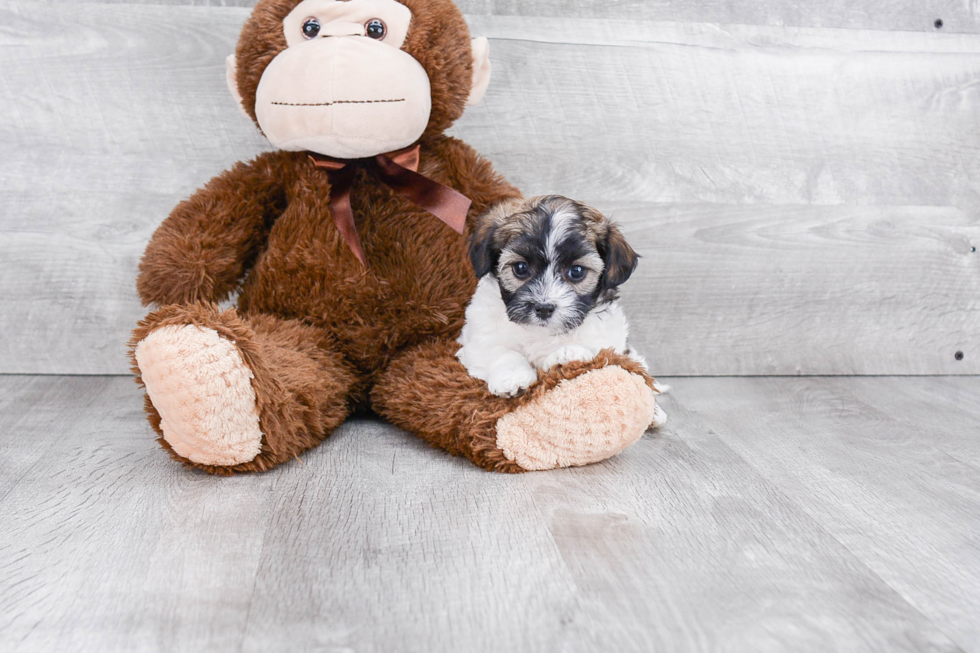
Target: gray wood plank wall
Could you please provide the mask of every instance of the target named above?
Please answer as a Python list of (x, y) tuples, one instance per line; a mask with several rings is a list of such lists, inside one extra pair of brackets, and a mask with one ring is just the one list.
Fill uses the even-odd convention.
[[(942, 0), (864, 0), (860, 3), (849, 0), (768, 0), (761, 2), (746, 0), (735, 2), (727, 0), (617, 0), (613, 2), (592, 0), (457, 0), (457, 5), (468, 15), (486, 15), (595, 18), (704, 23), (926, 31), (937, 29), (936, 20), (942, 21), (940, 29), (949, 32), (980, 33), (980, 6), (969, 0), (953, 3)], [(94, 0), (105, 3), (245, 7), (254, 6), (254, 0)], [(631, 31), (630, 23), (623, 23), (623, 33)]]
[[(980, 14), (975, 3), (784, 2), (470, 2), (464, 3), (474, 32), (491, 37), (496, 75), (484, 104), (467, 114), (453, 131), (489, 157), (527, 193), (559, 192), (590, 201), (620, 220), (645, 259), (625, 293), (637, 341), (660, 374), (980, 374), (980, 85)], [(232, 49), (248, 8), (187, 4), (61, 4), (15, 0), (0, 4), (0, 373), (126, 373), (123, 342), (142, 312), (133, 290), (136, 262), (150, 234), (176, 202), (225, 168), (268, 147), (251, 124), (241, 117), (224, 87), (223, 59)]]

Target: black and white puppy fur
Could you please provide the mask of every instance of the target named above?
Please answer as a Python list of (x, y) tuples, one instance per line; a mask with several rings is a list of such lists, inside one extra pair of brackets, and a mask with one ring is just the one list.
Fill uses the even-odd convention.
[(630, 278), (639, 259), (616, 225), (594, 208), (568, 198), (552, 195), (523, 200), (514, 200), (497, 205), (480, 218), (471, 240), (470, 255), (477, 276), (481, 278), (466, 314), (466, 322), (458, 341), (462, 346), (457, 355), (472, 377), (486, 381), (492, 394), (513, 397), (537, 381), (537, 369), (545, 370), (559, 364), (593, 359), (603, 348), (626, 354), (646, 367), (646, 361), (628, 347), (628, 322), (618, 300), (618, 287)]

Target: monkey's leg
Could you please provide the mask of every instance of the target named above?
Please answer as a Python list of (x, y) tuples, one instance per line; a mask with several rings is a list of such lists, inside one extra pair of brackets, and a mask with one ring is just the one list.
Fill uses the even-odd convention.
[(542, 470), (590, 464), (618, 454), (639, 439), (655, 419), (657, 410), (652, 380), (634, 360), (605, 351), (588, 363), (573, 363), (547, 371), (521, 398), (505, 399), (490, 394), (485, 383), (469, 376), (454, 355), (460, 345), (449, 341), (428, 343), (401, 352), (377, 378), (370, 395), (373, 409), (394, 424), (456, 455), (463, 455), (485, 469), (504, 472)]
[(363, 391), (363, 381), (332, 347), (329, 337), (321, 330), (295, 321), (282, 320), (266, 315), (240, 316), (233, 310), (222, 312), (212, 305), (170, 305), (152, 313), (137, 326), (130, 343), (131, 361), (139, 383), (146, 388), (145, 409), (163, 447), (184, 464), (218, 475), (268, 470), (319, 444), (349, 414), (352, 397)]

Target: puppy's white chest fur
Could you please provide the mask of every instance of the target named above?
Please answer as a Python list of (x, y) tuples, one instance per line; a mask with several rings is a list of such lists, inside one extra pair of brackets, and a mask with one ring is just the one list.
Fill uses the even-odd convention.
[(458, 340), (462, 346), (456, 355), (472, 377), (486, 381), (492, 393), (499, 396), (512, 396), (531, 385), (538, 378), (536, 369), (545, 370), (558, 364), (592, 360), (602, 349), (612, 349), (621, 354), (627, 354), (645, 366), (643, 359), (628, 351), (628, 321), (618, 302), (607, 303), (590, 312), (579, 327), (562, 334), (553, 334), (545, 327), (516, 324), (509, 319), (497, 280), (493, 275), (486, 275), (480, 281), (466, 313), (466, 323)]

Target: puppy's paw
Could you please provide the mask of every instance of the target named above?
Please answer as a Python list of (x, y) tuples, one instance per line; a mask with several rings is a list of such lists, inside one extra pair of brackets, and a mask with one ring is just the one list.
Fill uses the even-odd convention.
[(568, 345), (560, 348), (551, 353), (544, 359), (542, 367), (547, 370), (557, 365), (563, 365), (575, 361), (589, 362), (595, 358), (595, 354), (588, 349), (584, 347), (576, 345)]
[(658, 429), (662, 427), (667, 421), (667, 416), (665, 412), (659, 406), (655, 406), (654, 411), (654, 415), (653, 419), (650, 424), (650, 429)]
[(490, 392), (496, 396), (505, 397), (512, 397), (518, 395), (537, 381), (537, 373), (530, 365), (496, 370), (490, 374), (487, 381)]
[(649, 367), (647, 362), (645, 358), (634, 349), (627, 349), (625, 354), (630, 358), (641, 365), (643, 369), (649, 373)]

